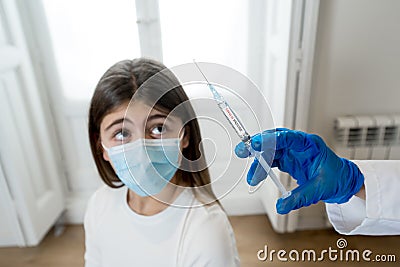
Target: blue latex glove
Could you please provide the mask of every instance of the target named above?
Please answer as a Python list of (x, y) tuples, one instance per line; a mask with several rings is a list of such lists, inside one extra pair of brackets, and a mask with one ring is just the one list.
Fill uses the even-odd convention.
[[(316, 203), (321, 200), (328, 203), (345, 203), (355, 194), (359, 191), (364, 183), (364, 177), (356, 165), (350, 161), (346, 159), (338, 157), (325, 143), (319, 136), (298, 131), (280, 128), (282, 129), (268, 130), (253, 136), (251, 142), (252, 148), (260, 152), (261, 148), (268, 149), (265, 144), (271, 144), (271, 138), (276, 138), (276, 150), (273, 162), (271, 167), (278, 167), (279, 170), (289, 173), (297, 182), (299, 186), (293, 190), (291, 196), (284, 199), (278, 199), (276, 206), (277, 212), (281, 214), (286, 214), (293, 210)], [(267, 177), (265, 170), (258, 164), (258, 160), (255, 159), (248, 173), (247, 180), (249, 184), (256, 185)], [(248, 157), (250, 155), (242, 142), (236, 146), (235, 151), (236, 155), (242, 158)]]

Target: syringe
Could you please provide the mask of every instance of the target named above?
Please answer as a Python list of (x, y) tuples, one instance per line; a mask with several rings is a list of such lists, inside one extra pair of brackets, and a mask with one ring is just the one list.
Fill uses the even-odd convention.
[[(206, 81), (209, 88), (213, 95), (213, 97), (220, 109), (231, 125), (248, 150), (251, 156), (257, 158), (260, 164), (267, 172), (270, 177), (281, 193), (283, 198), (287, 197), (292, 193), (286, 190), (274, 172), (270, 167), (262, 155), (263, 152), (255, 151), (251, 146), (251, 137), (245, 129), (238, 117), (230, 107), (226, 100), (223, 97), (208, 80), (205, 75), (200, 68), (198, 64), (194, 60), (194, 63)], [(255, 192), (262, 184), (265, 179), (256, 186), (249, 186), (249, 193)]]

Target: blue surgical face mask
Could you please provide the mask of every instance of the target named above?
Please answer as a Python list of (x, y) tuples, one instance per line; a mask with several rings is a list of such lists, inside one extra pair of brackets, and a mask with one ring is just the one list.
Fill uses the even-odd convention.
[(179, 166), (180, 138), (172, 138), (170, 139), (139, 139), (133, 142), (109, 148), (103, 147), (107, 152), (119, 178), (126, 186), (140, 196), (150, 196), (155, 195), (161, 192), (172, 178)]

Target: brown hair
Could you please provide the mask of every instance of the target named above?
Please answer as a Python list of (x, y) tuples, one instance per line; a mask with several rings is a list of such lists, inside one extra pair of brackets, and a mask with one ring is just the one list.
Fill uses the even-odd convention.
[[(203, 187), (208, 196), (215, 200), (217, 200), (210, 186), (210, 177), (208, 168), (204, 168), (197, 172), (199, 165), (205, 166), (204, 154), (201, 142), (201, 135), (199, 125), (192, 107), (187, 96), (179, 82), (173, 73), (162, 64), (154, 60), (148, 59), (141, 58), (137, 59), (120, 61), (109, 68), (101, 78), (97, 85), (91, 101), (89, 113), (88, 128), (91, 151), (101, 178), (107, 185), (113, 188), (118, 188), (123, 186), (109, 162), (103, 159), (103, 149), (101, 145), (100, 134), (100, 125), (104, 117), (115, 110), (123, 104), (131, 100), (134, 94), (138, 93), (139, 98), (150, 102), (155, 103), (154, 108), (169, 113), (181, 104), (185, 102), (184, 111), (179, 113), (183, 122), (186, 122), (185, 129), (185, 135), (189, 134), (189, 145), (183, 149), (182, 153), (185, 158), (198, 166), (192, 166), (193, 171), (189, 171), (178, 169), (177, 174), (178, 183), (182, 183), (191, 187)], [(150, 77), (157, 75), (157, 79), (152, 79), (148, 82)], [(138, 90), (143, 85), (139, 92)]]

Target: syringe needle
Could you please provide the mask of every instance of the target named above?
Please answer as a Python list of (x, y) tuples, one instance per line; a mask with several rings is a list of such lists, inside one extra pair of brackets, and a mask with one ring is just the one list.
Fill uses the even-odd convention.
[[(211, 92), (212, 92), (214, 99), (217, 103), (220, 109), (241, 140), (245, 143), (246, 147), (250, 153), (250, 155), (254, 156), (258, 159), (259, 163), (269, 175), (275, 184), (282, 194), (283, 199), (291, 194), (291, 192), (286, 190), (267, 162), (264, 159), (261, 152), (253, 150), (250, 144), (251, 138), (247, 131), (245, 129), (239, 118), (224, 99), (209, 81), (195, 60), (192, 60), (197, 68), (206, 81)], [(262, 183), (259, 183), (259, 185), (255, 187), (250, 186), (249, 193), (253, 193), (260, 187)]]
[(206, 81), (209, 86), (210, 84), (210, 83), (205, 75), (202, 71), (197, 62), (193, 59), (193, 61), (199, 71), (202, 75)]

